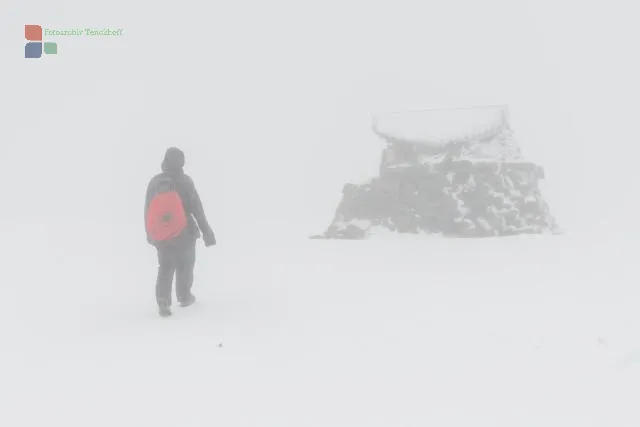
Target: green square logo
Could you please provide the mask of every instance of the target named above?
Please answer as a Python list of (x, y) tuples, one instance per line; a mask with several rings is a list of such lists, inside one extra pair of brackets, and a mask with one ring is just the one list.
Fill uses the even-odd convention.
[(44, 53), (47, 54), (57, 54), (57, 43), (51, 42), (45, 42), (44, 45)]

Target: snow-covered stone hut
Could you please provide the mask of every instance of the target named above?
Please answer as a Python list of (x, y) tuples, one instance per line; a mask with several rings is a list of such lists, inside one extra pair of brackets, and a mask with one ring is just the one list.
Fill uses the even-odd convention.
[(316, 237), (332, 238), (361, 239), (380, 228), (401, 233), (423, 233), (457, 237), (481, 237), (523, 234), (556, 233), (558, 228), (540, 192), (538, 182), (544, 178), (543, 168), (524, 160), (509, 123), (508, 106), (490, 107), (423, 111), (388, 115), (374, 119), (373, 131), (387, 143), (382, 155), (379, 176), (362, 185), (346, 184), (343, 190), (343, 196), (332, 223), (324, 234)]

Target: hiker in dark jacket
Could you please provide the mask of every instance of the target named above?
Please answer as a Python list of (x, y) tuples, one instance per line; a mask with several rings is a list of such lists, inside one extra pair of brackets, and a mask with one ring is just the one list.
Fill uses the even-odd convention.
[(161, 166), (162, 172), (152, 178), (147, 188), (145, 207), (145, 226), (147, 222), (147, 215), (157, 187), (162, 182), (168, 178), (175, 184), (175, 190), (178, 194), (186, 215), (186, 227), (176, 236), (168, 240), (154, 241), (151, 237), (147, 226), (147, 241), (157, 248), (159, 266), (156, 284), (156, 298), (159, 308), (160, 315), (165, 317), (171, 315), (172, 291), (173, 277), (176, 276), (176, 294), (178, 302), (183, 308), (195, 303), (195, 298), (191, 291), (195, 264), (196, 242), (202, 235), (206, 248), (216, 244), (215, 236), (207, 220), (202, 203), (193, 181), (183, 170), (185, 159), (184, 153), (180, 149), (173, 147), (167, 150)]

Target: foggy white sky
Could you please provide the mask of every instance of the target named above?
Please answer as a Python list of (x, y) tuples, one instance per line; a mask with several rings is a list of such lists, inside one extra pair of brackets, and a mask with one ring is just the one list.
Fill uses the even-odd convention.
[[(380, 111), (496, 104), (510, 105), (514, 127), (527, 159), (540, 163), (547, 171), (544, 193), (561, 225), (572, 231), (619, 228), (640, 213), (635, 189), (622, 184), (634, 171), (639, 70), (634, 48), (638, 33), (628, 2), (528, 1), (331, 1), (319, 2), (267, 1), (148, 3), (148, 7), (120, 0), (105, 2), (103, 7), (81, 1), (9, 1), (0, 19), (3, 74), (0, 107), (4, 119), (0, 131), (5, 164), (1, 172), (7, 194), (20, 208), (3, 214), (3, 219), (26, 216), (37, 222), (54, 215), (127, 227), (132, 242), (142, 237), (142, 195), (149, 176), (156, 172), (165, 148), (174, 144), (186, 150), (188, 171), (196, 181), (216, 231), (223, 236), (278, 230), (299, 237), (322, 231), (334, 213), (343, 183), (376, 175), (381, 144), (370, 131), (370, 113)], [(123, 27), (122, 38), (57, 38), (59, 55), (35, 60), (23, 59), (23, 25), (29, 23), (51, 28)], [(46, 210), (35, 196), (47, 182), (60, 188), (56, 194), (44, 195)], [(606, 202), (622, 199), (613, 207)]]

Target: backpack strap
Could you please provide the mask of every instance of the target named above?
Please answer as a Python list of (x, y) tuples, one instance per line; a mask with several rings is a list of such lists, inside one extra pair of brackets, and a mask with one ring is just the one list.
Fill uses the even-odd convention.
[(158, 194), (163, 192), (174, 191), (178, 191), (178, 186), (174, 178), (166, 174), (163, 174), (158, 177), (156, 182), (154, 186), (154, 194)]

